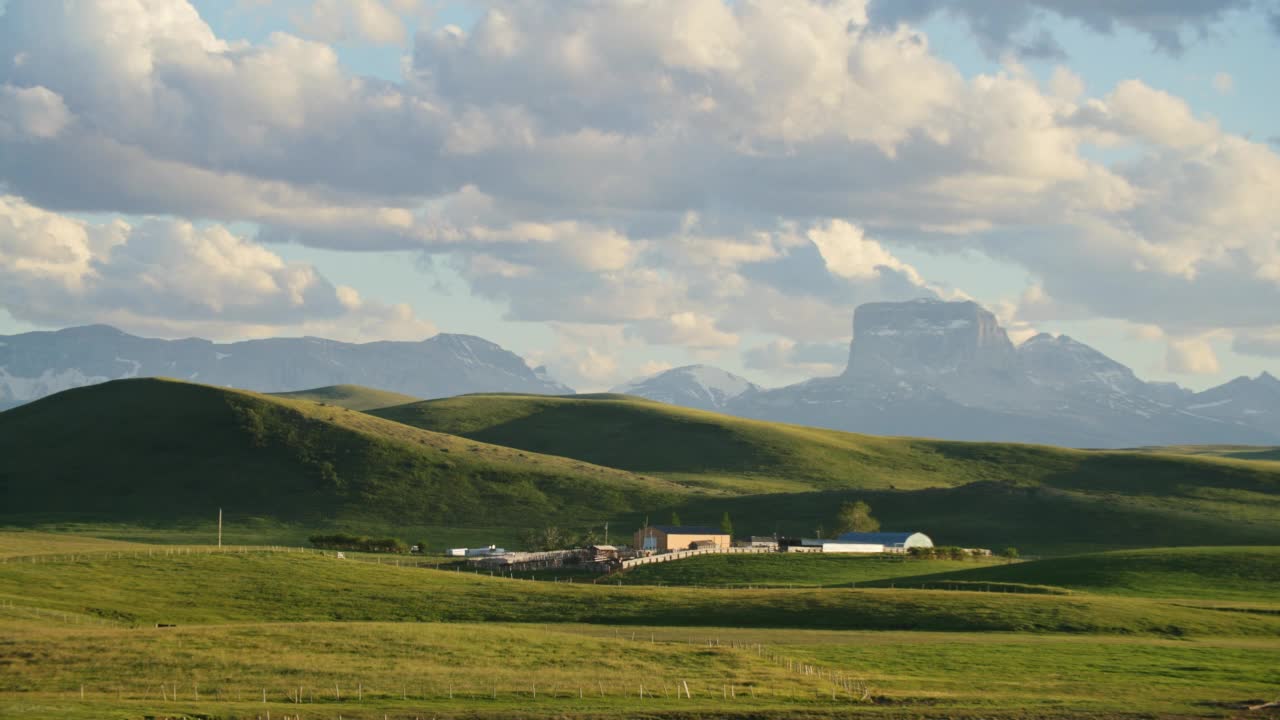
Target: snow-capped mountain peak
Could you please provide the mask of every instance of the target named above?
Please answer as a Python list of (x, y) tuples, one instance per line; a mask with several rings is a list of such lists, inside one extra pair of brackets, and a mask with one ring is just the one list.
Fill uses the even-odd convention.
[(638, 396), (666, 403), (711, 410), (723, 410), (729, 402), (747, 393), (758, 391), (759, 387), (746, 379), (717, 367), (705, 365), (689, 365), (668, 370), (646, 377), (637, 379), (616, 387), (611, 392)]

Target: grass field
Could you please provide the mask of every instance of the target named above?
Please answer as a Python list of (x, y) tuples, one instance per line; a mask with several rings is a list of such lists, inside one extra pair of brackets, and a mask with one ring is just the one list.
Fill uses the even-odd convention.
[[(0, 716), (88, 718), (165, 715), (338, 717), (511, 716), (529, 717), (670, 715), (680, 717), (911, 717), (924, 713), (954, 717), (1102, 716), (1109, 717), (1227, 715), (1247, 703), (1271, 697), (1280, 679), (1280, 648), (1274, 642), (1243, 639), (1167, 640), (1141, 638), (909, 633), (828, 632), (702, 628), (627, 628), (485, 624), (265, 624), (134, 630), (40, 625), (30, 621), (0, 620), (10, 658), (0, 679)], [(675, 697), (686, 683), (692, 697)]]
[[(403, 405), (376, 412), (393, 420), (330, 405), (162, 380), (130, 380), (73, 390), (0, 414), (0, 486), (5, 490), (0, 525), (42, 530), (81, 527), (113, 539), (208, 543), (217, 507), (226, 510), (228, 542), (240, 544), (300, 544), (313, 532), (334, 530), (426, 541), (432, 547), (497, 544), (511, 548), (528, 528), (554, 523), (576, 533), (609, 522), (615, 538), (624, 538), (647, 520), (663, 522), (676, 510), (687, 523), (714, 523), (728, 511), (739, 534), (812, 534), (834, 527), (836, 507), (847, 499), (866, 499), (887, 529), (925, 530), (939, 543), (998, 549), (1011, 545), (1041, 555), (1202, 542), (1205, 537), (1224, 545), (1280, 545), (1280, 464), (1142, 453), (1094, 453), (1034, 446), (883, 438), (746, 420), (613, 396), (577, 398), (474, 396)], [(457, 432), (475, 440), (421, 429), (398, 421)], [(360, 398), (365, 389), (347, 388), (343, 392)]]
[(145, 551), (149, 548), (144, 544), (107, 539), (89, 536), (69, 536), (61, 534), (40, 532), (0, 532), (0, 558), (6, 558), (50, 554), (99, 553), (111, 551)]
[(1270, 462), (1145, 452), (1094, 452), (1026, 445), (951, 442), (870, 436), (742, 419), (619, 396), (545, 397), (514, 395), (473, 395), (386, 408), (374, 414), (408, 424), (532, 451), (555, 454), (663, 477), (708, 492), (679, 495), (672, 505), (614, 517), (614, 527), (633, 528), (648, 520), (664, 522), (674, 510), (688, 523), (713, 523), (729, 511), (739, 533), (810, 535), (835, 525), (835, 510), (844, 500), (867, 499), (886, 528), (926, 531), (939, 543), (1000, 549), (1011, 545), (1033, 554), (1065, 554), (1117, 548), (1185, 545), (1207, 537), (1220, 544), (1280, 545), (1280, 465)]
[(856, 489), (914, 489), (948, 487), (994, 481), (1062, 488), (1091, 488), (1102, 486), (1115, 490), (1169, 491), (1179, 484), (1267, 492), (1280, 489), (1280, 471), (1276, 467), (1209, 457), (1166, 456), (1143, 452), (1092, 452), (1042, 446), (999, 443), (966, 443), (907, 438), (881, 437), (746, 419), (614, 395), (560, 397), (507, 395), (470, 395), (373, 410), (375, 415), (418, 427), (510, 447), (566, 457), (637, 472), (673, 474), (686, 481), (701, 477), (707, 486), (738, 493), (737, 478), (776, 485), (777, 491)]
[(1136, 451), (1166, 454), (1179, 454), (1225, 458), (1254, 461), (1280, 461), (1280, 447), (1240, 445), (1177, 445), (1136, 448)]
[(1280, 603), (1280, 547), (1191, 547), (1109, 552), (927, 574), (898, 580), (899, 586), (953, 582), (1006, 582), (1053, 586), (1106, 595), (1250, 601)]
[(833, 586), (848, 587), (852, 584), (953, 572), (960, 572), (1002, 564), (1006, 561), (986, 559), (950, 560), (916, 559), (905, 556), (870, 555), (806, 554), (710, 555), (689, 558), (681, 561), (638, 566), (623, 573), (620, 577), (629, 584), (685, 586), (762, 587), (816, 587)]
[(603, 624), (845, 629), (1056, 632), (1177, 636), (1280, 636), (1280, 614), (1227, 612), (1139, 598), (1084, 595), (1032, 595), (1003, 592), (964, 592), (875, 589), (706, 589), (554, 583), (512, 580), (463, 573), (336, 560), (311, 553), (192, 553), (78, 559), (74, 561), (0, 563), (0, 601), (130, 625), (254, 622), (357, 621), (595, 623)]
[[(914, 491), (848, 491), (690, 499), (677, 509), (686, 521), (692, 518), (712, 520), (729, 511), (737, 529), (752, 533), (812, 536), (820, 524), (831, 530), (836, 508), (846, 500), (862, 499), (869, 503), (885, 528), (897, 530), (924, 530), (937, 544), (1000, 549), (1013, 545), (1028, 555), (1063, 555), (1114, 549), (1204, 544), (1208, 538), (1220, 545), (1280, 545), (1280, 491), (1195, 486), (1188, 478), (1187, 482), (1146, 488), (1065, 488), (989, 483)], [(668, 509), (650, 513), (651, 518), (666, 518)]]
[[(489, 717), (886, 717), (1229, 717), (1280, 692), (1280, 601), (1256, 601), (1229, 611), (1141, 597), (1107, 597), (1080, 590), (1070, 596), (901, 589), (701, 589), (531, 582), (468, 574), (335, 559), (312, 552), (243, 553), (96, 543), (74, 536), (0, 533), (0, 551), (22, 554), (39, 543), (46, 555), (0, 558), (0, 716), (21, 718), (260, 717), (354, 718)], [(807, 569), (845, 578), (850, 570), (805, 557)], [(857, 570), (863, 577), (895, 571), (886, 567)], [(693, 697), (676, 697), (686, 682)], [(939, 569), (922, 560), (916, 569)]]
[(304, 400), (360, 411), (364, 411), (417, 402), (421, 399), (399, 393), (355, 385), (336, 385), (291, 392), (271, 393), (275, 397), (296, 400)]
[[(246, 518), (227, 514), (223, 529), (224, 543), (228, 545), (310, 547), (309, 537), (318, 533), (348, 532), (359, 535), (396, 537), (412, 544), (424, 542), (432, 553), (441, 553), (449, 547), (486, 547), (491, 544), (513, 548), (519, 545), (520, 528), (511, 527), (470, 527), (423, 525), (400, 525), (389, 522), (356, 518), (346, 521), (308, 523), (280, 521), (274, 518)], [(53, 535), (85, 538), (88, 543), (101, 539), (157, 545), (207, 545), (216, 543), (217, 533), (216, 514), (212, 520), (146, 524), (122, 522), (80, 521), (54, 516), (0, 516), (0, 537), (9, 534)], [(45, 552), (38, 542), (30, 554)], [(46, 551), (55, 554), (62, 551), (52, 549)]]
[(263, 517), (314, 524), (352, 518), (378, 525), (520, 526), (559, 519), (581, 522), (667, 502), (685, 490), (667, 481), (558, 457), (544, 456), (426, 431), (341, 408), (173, 381), (145, 379), (112, 382), (64, 392), (0, 414), (0, 487), (5, 488), (5, 517), (54, 513), (91, 515), (100, 520), (182, 523), (193, 518), (212, 519), (218, 506), (239, 517)]

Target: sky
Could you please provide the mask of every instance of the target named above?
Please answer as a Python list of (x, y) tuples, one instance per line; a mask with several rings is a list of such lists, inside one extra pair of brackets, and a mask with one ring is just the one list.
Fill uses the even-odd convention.
[(498, 342), (579, 390), (597, 390), (670, 367), (708, 362), (770, 387), (843, 370), (857, 304), (928, 297), (975, 301), (995, 313), (1017, 343), (1039, 332), (1070, 335), (1130, 366), (1142, 377), (1199, 389), (1280, 366), (1280, 95), (1273, 90), (1280, 61), (1280, 0), (590, 0), (455, 2), (443, 0), (0, 0), (0, 335), (102, 322), (144, 336), (234, 339), (310, 335), (353, 341), (424, 339), (438, 332), (469, 333)]

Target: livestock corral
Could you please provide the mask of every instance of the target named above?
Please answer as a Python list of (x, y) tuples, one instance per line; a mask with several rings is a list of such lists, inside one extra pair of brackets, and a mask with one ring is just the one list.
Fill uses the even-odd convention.
[[(466, 558), (468, 565), (476, 569), (504, 573), (514, 573), (561, 569), (601, 574), (609, 574), (640, 566), (651, 565), (709, 555), (747, 555), (813, 553), (848, 555), (887, 555), (932, 557), (937, 549), (929, 536), (919, 532), (844, 533), (830, 539), (810, 538), (763, 537), (758, 536), (732, 541), (730, 535), (717, 529), (700, 526), (655, 526), (645, 526), (634, 534), (635, 546), (593, 545), (589, 547), (533, 552), (504, 551), (495, 547), (453, 550), (451, 554)], [(976, 548), (954, 548), (954, 557), (990, 557), (991, 550)]]

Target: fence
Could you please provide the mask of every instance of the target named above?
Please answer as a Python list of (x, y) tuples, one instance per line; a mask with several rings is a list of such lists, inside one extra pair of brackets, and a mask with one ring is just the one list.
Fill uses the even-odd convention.
[(683, 559), (700, 555), (717, 554), (751, 554), (776, 553), (777, 551), (770, 548), (758, 547), (724, 547), (677, 551), (625, 560), (620, 563), (620, 568), (625, 569), (642, 565), (667, 562)]
[[(133, 559), (190, 555), (212, 555), (278, 553), (307, 554), (336, 557), (338, 551), (306, 547), (267, 545), (258, 546), (168, 545), (154, 545), (145, 549), (80, 551), (72, 553), (50, 553), (0, 557), (0, 564), (40, 564), (85, 562), (107, 559)], [(405, 567), (435, 567), (452, 562), (446, 558), (429, 558), (397, 555), (363, 555), (345, 552), (344, 560)]]

